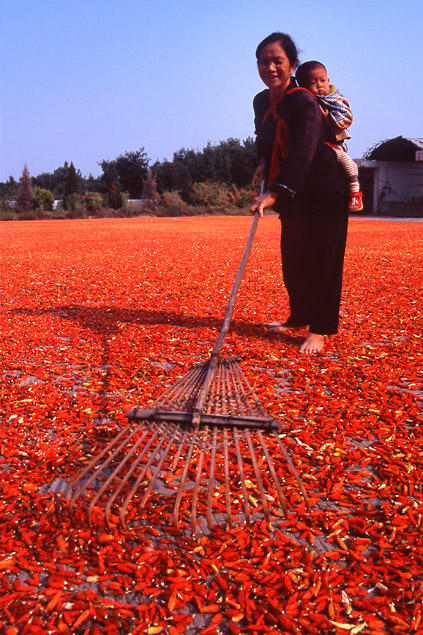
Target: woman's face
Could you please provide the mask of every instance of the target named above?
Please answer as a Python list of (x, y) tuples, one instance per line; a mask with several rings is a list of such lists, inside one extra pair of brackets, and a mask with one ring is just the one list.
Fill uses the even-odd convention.
[(291, 76), (295, 69), (295, 65), (291, 64), (283, 48), (280, 43), (276, 42), (263, 47), (258, 60), (258, 70), (260, 77), (264, 83), (272, 92), (279, 93), (283, 93), (286, 89), (290, 81)]

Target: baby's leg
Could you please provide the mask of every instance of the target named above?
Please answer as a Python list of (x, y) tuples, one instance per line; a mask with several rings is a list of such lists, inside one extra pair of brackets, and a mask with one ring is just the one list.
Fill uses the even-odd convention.
[(362, 196), (360, 189), (358, 177), (358, 168), (355, 162), (341, 147), (336, 148), (336, 152), (338, 160), (342, 167), (349, 181), (350, 193), (349, 211), (360, 211), (363, 209)]

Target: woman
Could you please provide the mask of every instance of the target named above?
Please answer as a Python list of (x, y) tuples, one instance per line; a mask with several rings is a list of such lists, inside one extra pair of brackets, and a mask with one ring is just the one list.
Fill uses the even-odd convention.
[(265, 209), (272, 207), (279, 213), (282, 225), (281, 245), (283, 278), (289, 296), (290, 314), (286, 322), (273, 328), (276, 333), (309, 326), (308, 334), (299, 351), (310, 355), (324, 349), (324, 335), (336, 334), (338, 330), (343, 265), (348, 223), (348, 187), (334, 150), (324, 143), (324, 132), (322, 118), (316, 99), (310, 92), (297, 86), (292, 76), (298, 61), (298, 51), (289, 35), (274, 32), (260, 43), (256, 52), (259, 74), (267, 88), (253, 99), (260, 173), (265, 182), (265, 192), (254, 199), (250, 209), (262, 216)]

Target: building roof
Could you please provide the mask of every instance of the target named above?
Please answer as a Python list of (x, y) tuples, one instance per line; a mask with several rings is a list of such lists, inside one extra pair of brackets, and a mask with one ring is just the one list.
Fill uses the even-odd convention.
[(364, 158), (369, 160), (386, 161), (404, 161), (411, 162), (415, 160), (416, 151), (423, 150), (423, 138), (404, 138), (401, 136), (383, 141), (372, 146), (364, 155)]

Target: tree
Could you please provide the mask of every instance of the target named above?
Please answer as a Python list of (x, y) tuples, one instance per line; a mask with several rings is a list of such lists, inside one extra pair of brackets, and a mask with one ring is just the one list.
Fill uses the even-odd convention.
[(19, 183), (19, 188), (17, 193), (16, 202), (16, 211), (19, 213), (23, 213), (32, 212), (33, 208), (34, 194), (31, 183), (31, 179), (26, 163), (25, 165)]
[(111, 183), (111, 184), (107, 194), (109, 206), (113, 209), (116, 210), (122, 207), (123, 202), (119, 184), (120, 183), (116, 180)]
[(65, 161), (64, 165), (58, 168), (52, 173), (44, 173), (32, 178), (33, 185), (41, 188), (50, 190), (56, 199), (63, 199), (70, 166)]
[(118, 177), (116, 169), (114, 162), (103, 162), (103, 178), (105, 185), (105, 189), (107, 196), (108, 201), (108, 205), (113, 209), (119, 209), (123, 205), (121, 191)]
[(189, 168), (181, 163), (173, 161), (165, 161), (161, 162), (156, 162), (153, 167), (157, 185), (158, 192), (161, 194), (167, 191), (174, 191), (187, 192), (191, 187), (193, 182)]
[(189, 191), (194, 183), (202, 183), (206, 181), (216, 181), (242, 188), (250, 186), (257, 166), (257, 158), (254, 139), (248, 138), (241, 143), (239, 139), (230, 138), (216, 145), (209, 142), (200, 152), (183, 148), (173, 155), (173, 160), (155, 164), (154, 168), (159, 192), (178, 190), (186, 198)]
[(19, 188), (19, 183), (15, 180), (13, 176), (10, 176), (7, 182), (3, 183), (0, 183), (0, 201), (3, 201), (15, 199)]
[(84, 179), (84, 184), (83, 182), (84, 190), (87, 192), (97, 193), (101, 191), (101, 177), (95, 177), (90, 173), (88, 177)]
[(99, 163), (105, 175), (111, 164), (115, 164), (114, 165), (118, 178), (121, 190), (127, 192), (130, 198), (141, 198), (143, 194), (143, 184), (147, 174), (149, 160), (143, 147), (139, 151), (127, 152), (117, 157), (114, 161), (104, 160)]
[(206, 167), (203, 159), (202, 152), (197, 152), (191, 149), (182, 148), (177, 152), (174, 153), (173, 160), (173, 164), (179, 168), (179, 173), (183, 174), (182, 166), (188, 171), (191, 183), (204, 181), (205, 180), (214, 178), (214, 174), (210, 172), (210, 165)]
[(230, 182), (238, 187), (246, 187), (250, 185), (252, 181), (257, 165), (257, 154), (255, 141), (250, 137), (241, 143), (238, 139), (229, 138), (227, 141), (221, 141), (216, 149), (225, 156), (229, 166)]
[(71, 161), (68, 171), (63, 198), (63, 205), (64, 209), (75, 209), (75, 206), (79, 208), (81, 204), (81, 200), (80, 194), (81, 188), (82, 176), (79, 171), (77, 172), (72, 162)]
[(153, 175), (151, 168), (148, 168), (146, 177), (143, 184), (143, 198), (151, 200), (155, 200), (158, 198), (156, 178)]
[[(63, 166), (55, 169), (53, 173), (42, 173), (37, 176), (32, 178), (33, 187), (37, 186), (41, 188), (50, 190), (54, 195), (55, 199), (63, 199), (70, 168), (68, 162), (65, 162)], [(79, 190), (81, 193), (88, 192), (97, 192), (101, 190), (101, 181), (100, 177), (94, 177), (90, 174), (88, 178), (84, 178), (78, 169), (76, 173), (79, 186)]]
[(65, 186), (64, 195), (64, 199), (66, 199), (73, 194), (78, 194), (80, 190), (79, 181), (76, 170), (72, 162), (69, 167)]

